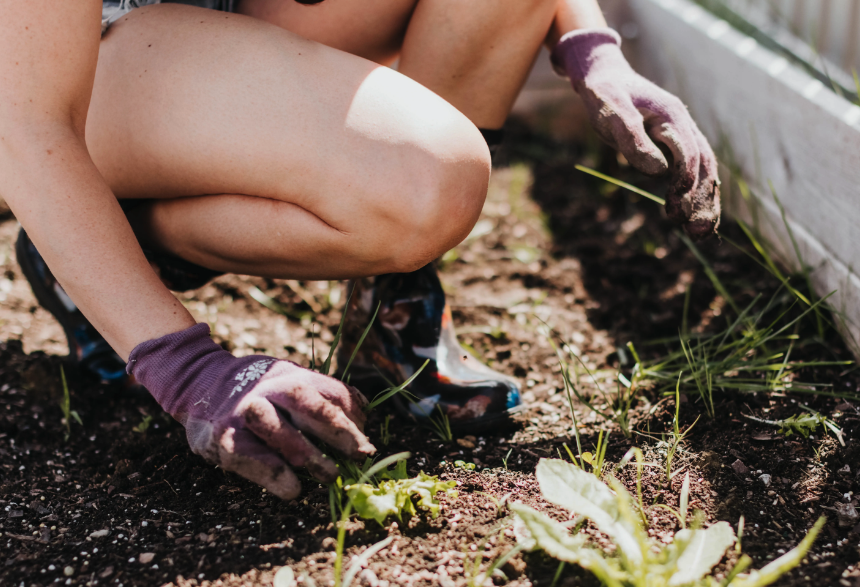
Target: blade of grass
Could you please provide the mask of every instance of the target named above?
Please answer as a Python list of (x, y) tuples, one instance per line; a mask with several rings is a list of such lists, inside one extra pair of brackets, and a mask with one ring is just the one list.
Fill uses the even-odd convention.
[(372, 326), (377, 316), (379, 310), (381, 306), (381, 302), (379, 302), (373, 315), (358, 341), (342, 374), (341, 380), (343, 381), (356, 356)]
[(704, 257), (701, 252), (689, 238), (684, 233), (677, 231), (678, 236), (693, 253), (702, 265), (706, 275), (720, 294), (732, 308), (736, 314), (740, 314), (740, 310), (737, 306), (734, 300), (717, 276), (708, 262)]
[(391, 387), (381, 392), (365, 407), (365, 411), (370, 411), (374, 409), (379, 405), (391, 397), (399, 393), (404, 393), (409, 396), (414, 397), (406, 388), (415, 380), (429, 363), (431, 359), (427, 359), (423, 365), (404, 382), (397, 386)]
[(665, 205), (665, 199), (659, 197), (633, 185), (604, 174), (593, 169), (578, 164), (574, 167), (578, 170), (618, 186), (628, 190), (649, 199), (661, 205)]

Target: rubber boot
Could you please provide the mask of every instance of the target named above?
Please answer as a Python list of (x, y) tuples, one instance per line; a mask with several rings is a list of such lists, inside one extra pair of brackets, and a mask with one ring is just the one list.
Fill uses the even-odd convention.
[[(407, 388), (410, 394), (399, 394), (393, 398), (398, 411), (421, 421), (446, 416), (453, 430), (478, 432), (499, 426), (521, 407), (520, 389), (516, 381), (487, 367), (463, 349), (458, 342), (453, 326), (451, 312), (434, 265), (430, 264), (413, 273), (384, 275), (355, 281), (348, 286), (352, 292), (338, 355), (339, 369), (346, 372), (349, 383), (357, 387), (370, 399), (392, 384), (401, 384), (421, 369), (420, 373)], [(356, 347), (378, 306), (378, 313), (363, 342), (356, 352)]]

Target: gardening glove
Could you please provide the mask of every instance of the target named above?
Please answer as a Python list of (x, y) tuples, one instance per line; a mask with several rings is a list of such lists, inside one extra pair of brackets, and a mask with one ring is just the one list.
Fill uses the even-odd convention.
[(558, 72), (569, 77), (575, 90), (584, 101), (593, 126), (602, 139), (622, 153), (633, 167), (649, 175), (661, 175), (670, 171), (667, 155), (671, 156), (671, 183), (666, 199), (666, 210), (670, 219), (684, 226), (687, 233), (697, 241), (716, 233), (720, 219), (719, 178), (716, 158), (707, 140), (692, 119), (685, 105), (677, 98), (636, 73), (625, 59), (620, 48), (621, 39), (617, 32), (609, 28), (593, 28), (574, 31), (563, 36), (552, 52), (552, 62)]
[(304, 433), (310, 434), (352, 458), (372, 455), (376, 450), (363, 433), (365, 399), (357, 390), (334, 379), (300, 367), (294, 363), (260, 355), (237, 358), (211, 340), (209, 326), (201, 323), (179, 332), (141, 343), (130, 354), (127, 371), (146, 387), (161, 406), (184, 426), (191, 449), (211, 462), (255, 482), (283, 499), (294, 499), (302, 488), (291, 467), (305, 467), (319, 481), (331, 482), (339, 475), (335, 464), (307, 439)]

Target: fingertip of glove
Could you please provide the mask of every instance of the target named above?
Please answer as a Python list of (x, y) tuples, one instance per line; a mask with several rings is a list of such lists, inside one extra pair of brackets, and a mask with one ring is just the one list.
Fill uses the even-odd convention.
[(356, 452), (360, 455), (365, 456), (371, 456), (377, 452), (376, 447), (366, 439), (360, 442)]
[(309, 473), (316, 479), (325, 483), (331, 483), (337, 479), (339, 472), (334, 462), (327, 458), (321, 457), (316, 457), (310, 459), (305, 465)]
[(699, 219), (686, 223), (684, 226), (685, 231), (692, 240), (696, 242), (702, 241), (716, 234), (720, 223), (720, 218), (718, 217), (715, 219)]
[(281, 499), (287, 501), (297, 498), (301, 492), (301, 483), (291, 474), (289, 475), (281, 475), (271, 480), (272, 481), (263, 485), (268, 491)]

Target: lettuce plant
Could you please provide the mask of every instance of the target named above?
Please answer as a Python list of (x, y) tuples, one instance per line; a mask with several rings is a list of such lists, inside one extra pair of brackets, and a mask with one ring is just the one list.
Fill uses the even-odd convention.
[(426, 511), (434, 518), (438, 516), (441, 504), (436, 497), (437, 492), (444, 492), (456, 497), (456, 481), (440, 481), (437, 476), (430, 476), (422, 472), (416, 477), (411, 478), (407, 477), (404, 470), (402, 475), (381, 479), (377, 485), (366, 483), (358, 483), (344, 486), (344, 489), (356, 513), (363, 519), (375, 519), (381, 526), (388, 516), (396, 516), (400, 521), (404, 513), (408, 518), (418, 514), (416, 507)]
[(825, 520), (821, 518), (796, 548), (760, 569), (741, 574), (752, 563), (749, 557), (743, 556), (724, 580), (720, 581), (712, 576), (712, 569), (736, 541), (734, 530), (727, 522), (719, 522), (707, 528), (682, 529), (676, 533), (671, 544), (666, 545), (649, 537), (641, 515), (635, 511), (633, 499), (620, 482), (613, 478), (606, 484), (592, 474), (562, 460), (542, 459), (538, 465), (536, 474), (543, 497), (548, 501), (567, 510), (573, 515), (589, 520), (615, 544), (615, 553), (609, 556), (598, 546), (592, 544), (585, 533), (571, 533), (568, 526), (522, 503), (510, 505), (516, 515), (515, 528), (519, 542), (525, 550), (541, 549), (551, 556), (564, 562), (577, 564), (592, 573), (605, 585), (612, 587), (739, 587), (760, 587), (769, 584), (799, 564), (806, 554)]

